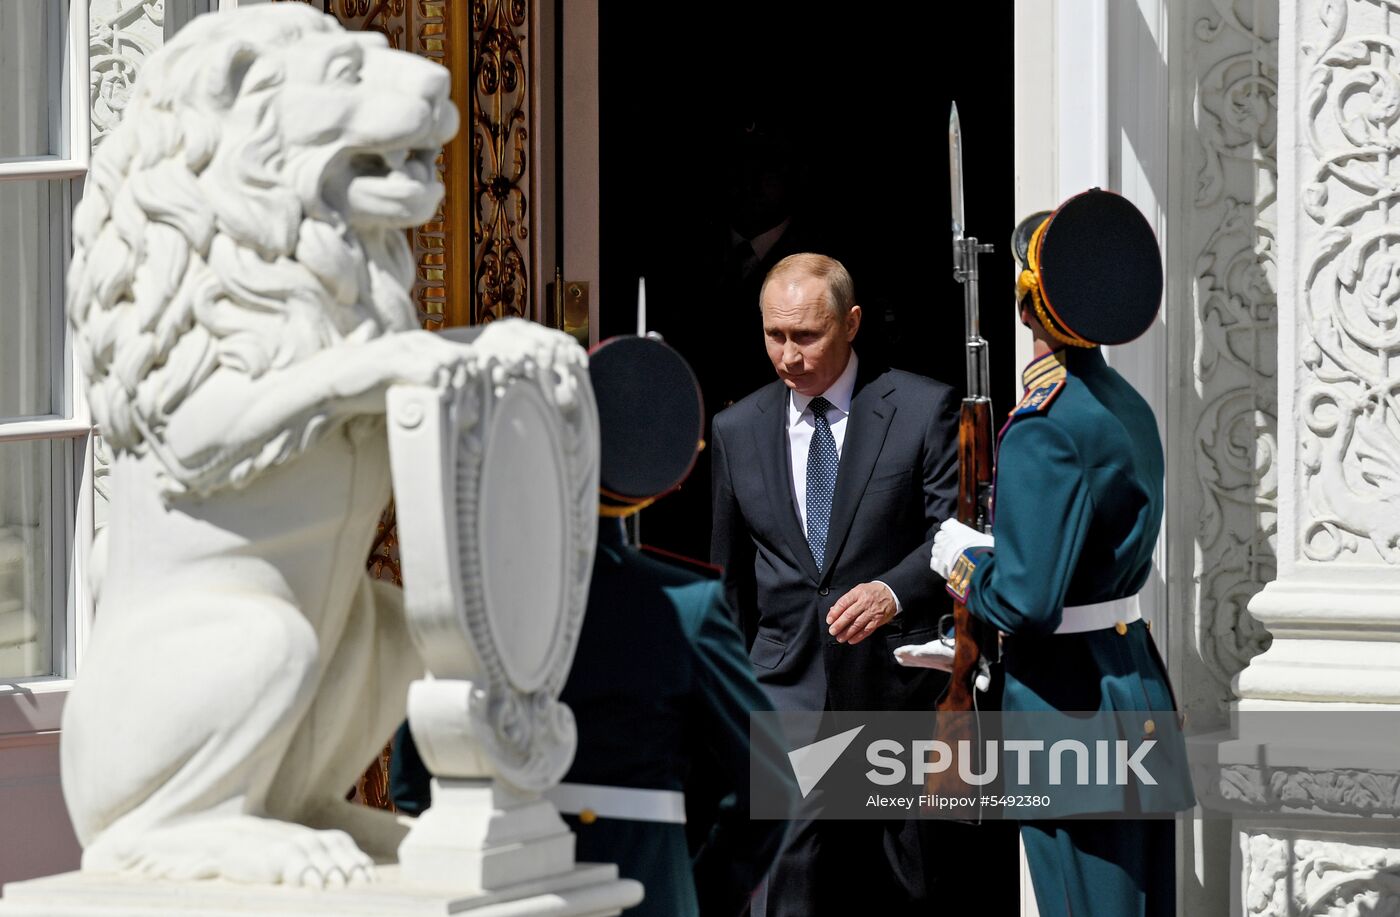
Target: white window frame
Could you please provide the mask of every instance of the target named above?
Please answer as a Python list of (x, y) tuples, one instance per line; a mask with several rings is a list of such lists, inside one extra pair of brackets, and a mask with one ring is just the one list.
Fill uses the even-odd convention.
[(60, 450), (71, 444), (71, 461), (61, 461), (61, 451), (53, 459), (51, 512), (54, 521), (51, 552), (55, 594), (61, 589), (66, 601), (52, 607), (51, 675), (12, 679), (0, 674), (0, 733), (56, 730), (63, 700), (77, 672), (94, 605), (87, 581), (93, 533), (93, 427), (64, 316), (64, 282), (71, 253), (72, 209), (81, 195), (81, 181), (88, 171), (91, 153), (89, 85), (90, 47), (88, 0), (69, 0), (58, 16), (63, 35), (55, 49), (63, 51), (59, 82), (42, 104), (58, 108), (61, 131), (59, 153), (0, 160), (0, 181), (69, 182), (63, 206), (57, 207), (49, 199), (49, 279), (53, 326), (58, 333), (50, 342), (55, 371), (52, 376), (63, 412), (14, 419), (0, 418), (0, 445), (44, 439)]
[(30, 179), (35, 180), (80, 178), (87, 173), (91, 153), (90, 130), (90, 105), (88, 95), (88, 67), (90, 42), (88, 12), (88, 0), (68, 0), (66, 15), (60, 12), (60, 26), (67, 29), (58, 91), (61, 122), (64, 126), (59, 153), (46, 155), (0, 160), (0, 180)]

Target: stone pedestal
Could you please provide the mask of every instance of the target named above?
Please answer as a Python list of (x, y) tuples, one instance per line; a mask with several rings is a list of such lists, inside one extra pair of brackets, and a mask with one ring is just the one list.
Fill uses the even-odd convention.
[(483, 893), (465, 887), (432, 889), (406, 885), (397, 867), (380, 867), (376, 885), (322, 891), (272, 886), (245, 886), (227, 882), (156, 882), (90, 873), (72, 873), (6, 885), (0, 907), (2, 917), (267, 917), (446, 917), (450, 915), (489, 917), (606, 917), (639, 903), (643, 896), (642, 885), (632, 880), (618, 880), (615, 866), (582, 864), (565, 874)]
[(552, 804), (538, 797), (531, 799), (519, 797), (493, 781), (434, 778), (432, 785), (432, 806), (416, 820), (412, 832), (398, 849), (404, 880), (416, 886), (436, 886), (447, 877), (456, 887), (487, 891), (566, 872), (574, 865), (574, 837)]

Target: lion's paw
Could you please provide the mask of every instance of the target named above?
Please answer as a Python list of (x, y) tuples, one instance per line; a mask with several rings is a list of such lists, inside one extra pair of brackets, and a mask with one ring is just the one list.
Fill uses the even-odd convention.
[(84, 853), (83, 870), (132, 872), (153, 878), (188, 881), (221, 878), (243, 883), (299, 886), (325, 889), (367, 884), (375, 880), (373, 860), (359, 849), (347, 833), (337, 830), (314, 830), (298, 824), (248, 816), (204, 818), (123, 838), (102, 838)]
[(513, 318), (491, 322), (476, 339), (474, 345), (491, 365), (491, 382), (499, 387), (519, 378), (539, 379), (558, 406), (567, 410), (577, 403), (578, 381), (587, 364), (587, 354), (570, 335), (533, 323)]

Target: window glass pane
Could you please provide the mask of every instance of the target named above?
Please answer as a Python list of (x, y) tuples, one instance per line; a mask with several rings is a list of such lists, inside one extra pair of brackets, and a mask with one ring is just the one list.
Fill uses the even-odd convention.
[(59, 404), (55, 370), (61, 363), (62, 305), (57, 271), (63, 263), (51, 229), (62, 226), (63, 182), (0, 181), (0, 418), (66, 413)]
[(60, 139), (52, 128), (59, 106), (61, 78), (58, 67), (62, 52), (62, 42), (58, 26), (59, 3), (54, 0), (0, 0), (0, 158), (27, 157), (60, 153)]
[(69, 448), (69, 441), (0, 442), (0, 680), (52, 674), (55, 611), (63, 606), (55, 599), (62, 596), (64, 584), (55, 581), (53, 571), (65, 569), (54, 557), (55, 501), (61, 499), (54, 489), (55, 485), (63, 486), (63, 478), (54, 479), (53, 469), (56, 452)]

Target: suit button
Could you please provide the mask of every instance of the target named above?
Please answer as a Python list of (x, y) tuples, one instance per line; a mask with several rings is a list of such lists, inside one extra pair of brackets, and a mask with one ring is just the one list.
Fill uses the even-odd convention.
[(1155, 733), (1155, 721), (1149, 719), (1144, 722), (1143, 726), (1144, 734), (1149, 736)]
[(1116, 632), (1121, 636), (1127, 634), (1127, 627), (1126, 623), (1122, 621), (1118, 621), (1115, 625)]
[(828, 596), (830, 591), (829, 587), (822, 587), (818, 590), (820, 596)]

